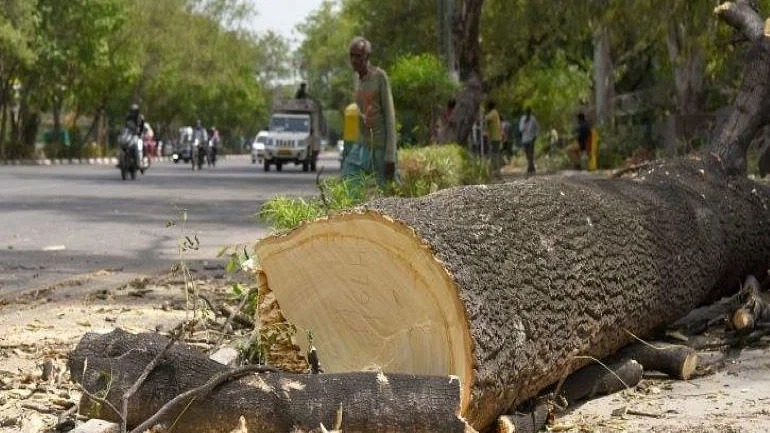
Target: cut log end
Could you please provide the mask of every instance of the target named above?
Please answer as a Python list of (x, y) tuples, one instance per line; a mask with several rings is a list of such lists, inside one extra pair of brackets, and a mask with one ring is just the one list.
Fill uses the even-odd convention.
[[(309, 347), (305, 331), (310, 331), (327, 373), (379, 369), (383, 371), (460, 377), (463, 391), (463, 404), (468, 401), (472, 363), (468, 323), (453, 280), (425, 244), (406, 226), (373, 212), (364, 212), (315, 222), (293, 231), (284, 237), (265, 240), (256, 245), (255, 252), (267, 277), (266, 286), (274, 296), (284, 317), (297, 328), (297, 343), (299, 347)], [(345, 339), (334, 338), (345, 334)]]
[(732, 324), (735, 329), (740, 331), (752, 328), (754, 323), (754, 319), (752, 314), (748, 310), (741, 308), (736, 310), (732, 318)]
[(685, 358), (680, 371), (677, 377), (683, 380), (687, 380), (692, 377), (696, 370), (698, 366), (699, 362), (699, 358), (697, 353), (688, 353)]
[(535, 433), (541, 430), (548, 422), (550, 414), (550, 404), (545, 400), (539, 402), (531, 411), (523, 413), (517, 413), (510, 415), (503, 415), (498, 418), (497, 427), (497, 433)]

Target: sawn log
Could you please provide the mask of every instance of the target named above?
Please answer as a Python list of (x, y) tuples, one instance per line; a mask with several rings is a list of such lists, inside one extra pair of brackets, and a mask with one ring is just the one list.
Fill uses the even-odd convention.
[[(470, 433), (474, 431), (459, 417), (460, 401), (460, 386), (457, 378), (416, 376), (407, 374), (385, 374), (371, 371), (336, 374), (315, 374), (255, 373), (234, 377), (204, 394), (182, 400), (145, 428), (158, 424), (168, 432), (201, 433), (227, 433), (237, 426), (242, 416), (249, 431), (264, 433), (284, 433), (294, 431), (321, 431), (320, 425), (331, 428), (337, 424), (345, 433), (434, 432)], [(205, 384), (212, 378), (233, 370), (207, 358), (204, 354), (178, 341), (164, 352), (168, 339), (157, 334), (149, 333), (135, 335), (117, 329), (108, 334), (87, 333), (71, 353), (68, 363), (71, 375), (87, 391), (80, 401), (80, 414), (116, 422), (121, 420), (122, 395), (135, 384), (145, 368), (162, 351), (161, 363), (151, 373), (135, 395), (129, 399), (127, 421), (129, 428), (136, 427), (152, 417), (171, 400)]]
[(325, 218), (258, 242), (254, 250), (260, 266), (261, 293), (273, 295), (284, 317), (299, 329), (293, 341), (306, 351), (305, 331), (310, 331), (326, 372), (345, 372), (377, 367), (387, 372), (459, 376), (462, 386), (462, 415), (479, 431), (502, 414), (585, 364), (584, 357), (603, 359), (632, 341), (632, 334), (645, 339), (695, 307), (735, 291), (744, 275), (765, 273), (770, 262), (770, 193), (767, 187), (742, 177), (728, 177), (698, 158), (653, 163), (632, 178), (537, 178), (503, 184), (454, 188), (415, 199), (380, 199), (354, 211)]

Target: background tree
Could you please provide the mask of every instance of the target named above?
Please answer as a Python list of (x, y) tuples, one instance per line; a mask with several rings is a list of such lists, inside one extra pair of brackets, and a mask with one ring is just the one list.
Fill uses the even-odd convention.
[[(22, 146), (16, 145), (21, 139), (21, 127), (20, 116), (26, 113), (26, 100), (18, 92), (19, 77), (35, 63), (37, 57), (37, 53), (34, 48), (35, 40), (35, 30), (38, 17), (35, 2), (26, 0), (6, 0), (0, 13), (0, 159), (26, 156)], [(10, 145), (6, 135), (10, 135)]]
[(352, 101), (354, 77), (348, 57), (348, 44), (359, 31), (356, 21), (348, 14), (342, 14), (332, 1), (324, 1), (319, 9), (309, 15), (304, 22), (298, 25), (297, 30), (304, 35), (304, 40), (297, 50), (297, 54), (301, 61), (300, 75), (307, 82), (310, 95), (320, 101), (325, 109), (325, 116), (330, 123), (330, 129), (340, 135), (342, 128), (341, 112)]
[(254, 10), (245, 0), (73, 0), (65, 5), (53, 0), (41, 0), (33, 2), (7, 1), (0, 17), (0, 44), (9, 47), (0, 53), (0, 91), (2, 96), (0, 116), (0, 154), (17, 157), (31, 154), (40, 128), (54, 130), (53, 139), (63, 137), (57, 131), (68, 130), (72, 135), (72, 147), (50, 146), (48, 156), (80, 156), (79, 146), (85, 142), (95, 142), (104, 147), (121, 123), (130, 102), (138, 102), (161, 137), (171, 138), (176, 128), (200, 118), (209, 126), (216, 125), (226, 138), (255, 133), (266, 120), (274, 80), (288, 71), (288, 47), (286, 41), (274, 34), (259, 36), (244, 27)]
[(428, 143), (436, 139), (434, 134), (444, 101), (448, 100), (459, 87), (443, 66), (442, 62), (436, 55), (428, 54), (402, 56), (394, 66), (390, 75), (391, 86), (395, 105), (404, 108), (398, 111), (398, 119), (402, 129), (402, 141), (413, 144)]

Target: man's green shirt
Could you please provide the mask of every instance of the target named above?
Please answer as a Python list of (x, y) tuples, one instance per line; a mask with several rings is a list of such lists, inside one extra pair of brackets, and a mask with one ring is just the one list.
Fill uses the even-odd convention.
[(367, 75), (359, 80), (355, 95), (355, 101), (359, 108), (359, 126), (360, 142), (374, 149), (385, 149), (385, 162), (396, 162), (395, 110), (389, 82), (386, 73), (378, 67), (369, 66)]

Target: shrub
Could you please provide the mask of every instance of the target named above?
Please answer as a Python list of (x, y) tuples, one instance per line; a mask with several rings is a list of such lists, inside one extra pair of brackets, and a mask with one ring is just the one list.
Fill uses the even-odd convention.
[(380, 187), (373, 176), (366, 176), (359, 178), (327, 178), (319, 183), (320, 196), (308, 198), (278, 196), (265, 203), (259, 210), (258, 216), (261, 220), (270, 224), (275, 230), (284, 230), (293, 228), (304, 222), (357, 206), (377, 197), (392, 195), (404, 197), (415, 197), (425, 195), (438, 190), (466, 184), (487, 183), (490, 178), (489, 162), (471, 156), (467, 151), (458, 145), (433, 145), (425, 147), (402, 149), (399, 153), (399, 182)]

